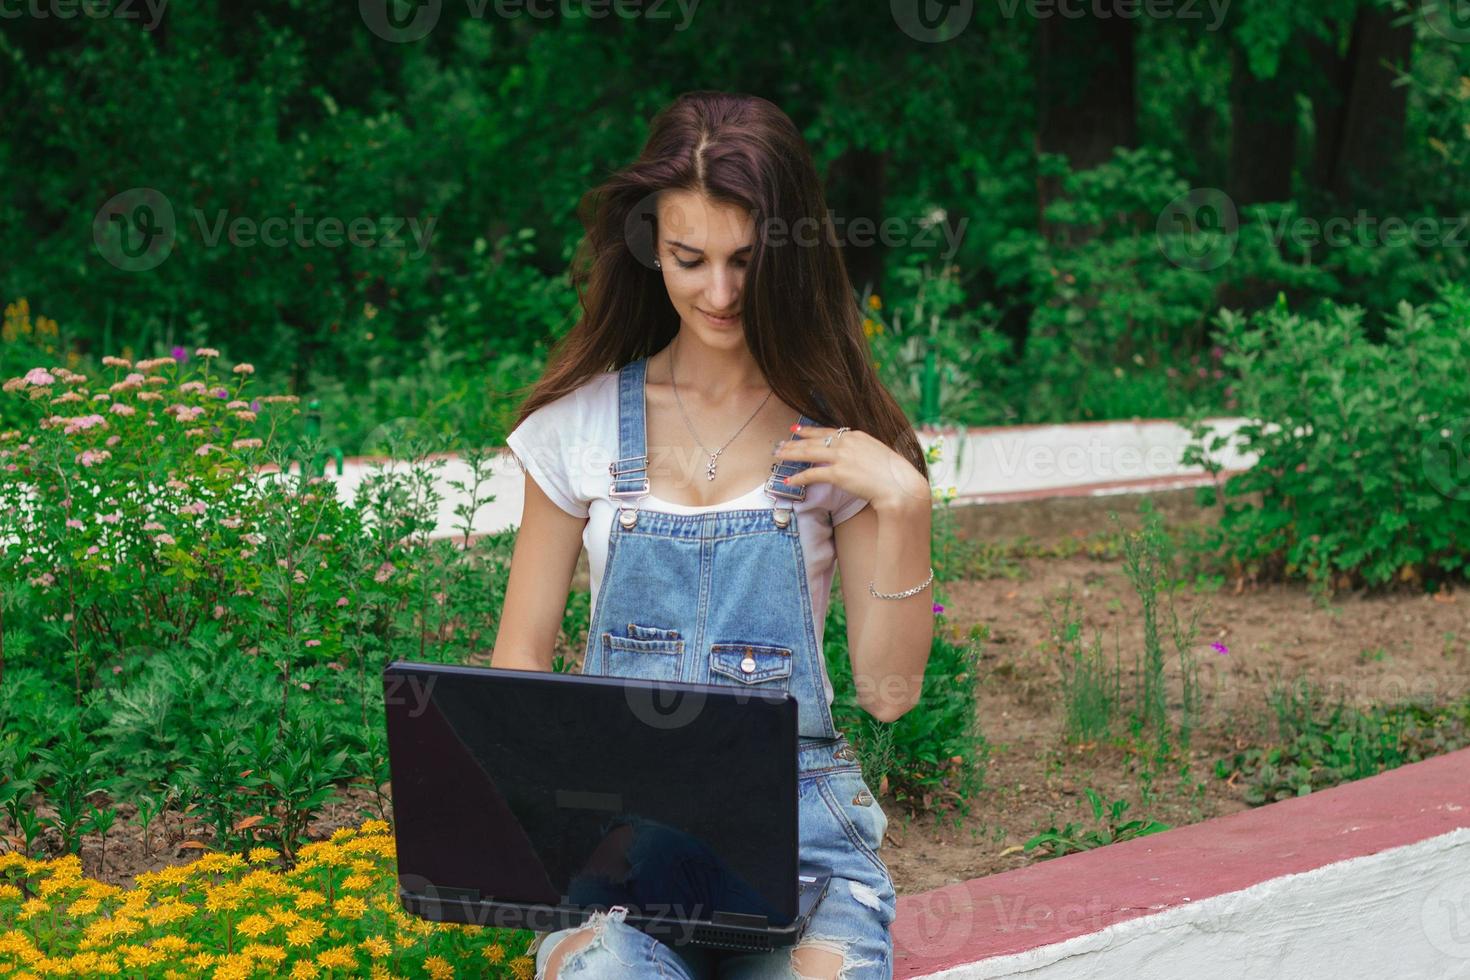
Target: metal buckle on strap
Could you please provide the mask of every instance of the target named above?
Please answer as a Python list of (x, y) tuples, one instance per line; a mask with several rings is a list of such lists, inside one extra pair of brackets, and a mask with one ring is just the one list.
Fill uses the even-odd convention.
[(617, 481), (610, 484), (608, 495), (616, 500), (625, 497), (634, 497), (644, 495), (650, 493), (650, 481), (646, 476), (642, 481), (641, 487), (629, 490), (621, 490), (617, 489)]
[[(614, 460), (609, 464), (608, 470), (610, 475), (616, 477), (647, 470), (647, 454), (639, 456), (627, 457)], [(619, 468), (619, 463), (636, 462), (636, 465), (627, 466)]]
[(766, 489), (768, 493), (781, 496), (793, 500), (804, 500), (805, 496), (805, 487), (802, 486), (790, 487), (781, 486), (780, 481), (768, 481)]

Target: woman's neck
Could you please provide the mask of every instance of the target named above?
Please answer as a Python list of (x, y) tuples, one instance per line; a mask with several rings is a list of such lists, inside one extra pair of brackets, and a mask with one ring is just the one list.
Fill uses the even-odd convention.
[(716, 406), (740, 400), (737, 393), (754, 389), (765, 389), (769, 387), (759, 366), (743, 342), (734, 347), (723, 349), (704, 344), (682, 330), (672, 342), (649, 359), (649, 378), (656, 383), (676, 383), (681, 397), (696, 399), (705, 404)]

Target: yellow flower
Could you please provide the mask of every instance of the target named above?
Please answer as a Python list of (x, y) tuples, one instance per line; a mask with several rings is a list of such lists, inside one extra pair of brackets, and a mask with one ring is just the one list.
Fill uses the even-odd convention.
[(513, 977), (517, 980), (530, 980), (534, 976), (535, 964), (534, 958), (527, 956), (518, 956), (509, 962), (508, 967)]
[(93, 898), (80, 898), (70, 904), (67, 909), (67, 913), (74, 917), (82, 917), (90, 915), (96, 912), (100, 905), (100, 900)]
[(304, 889), (297, 892), (294, 898), (296, 909), (305, 910), (319, 907), (325, 904), (326, 898), (321, 893)]
[(379, 819), (370, 819), (363, 822), (359, 829), (360, 833), (365, 834), (384, 834), (388, 833), (390, 829), (387, 822)]
[(453, 967), (443, 957), (435, 955), (427, 957), (423, 966), (433, 980), (451, 980), (455, 975)]
[(321, 937), (325, 928), (321, 923), (314, 920), (306, 920), (286, 932), (287, 945), (296, 946), (308, 946)]
[(868, 304), (871, 309), (877, 310), (882, 308), (881, 299), (877, 294), (871, 294), (868, 300)]
[(504, 946), (498, 943), (492, 943), (482, 949), (482, 953), (487, 960), (492, 963), (501, 963), (505, 956), (505, 950)]
[(317, 976), (321, 972), (315, 964), (308, 960), (298, 960), (293, 966), (292, 971), (290, 975), (293, 980), (311, 980)]
[(257, 938), (275, 926), (267, 916), (259, 914), (250, 914), (241, 919), (236, 926), (237, 931), (250, 938)]
[(386, 957), (392, 953), (392, 944), (380, 936), (371, 936), (361, 941), (360, 946), (374, 958)]
[(273, 859), (278, 853), (275, 848), (261, 846), (250, 849), (248, 853), (248, 860), (252, 863), (264, 863)]
[(277, 966), (288, 957), (287, 951), (278, 946), (259, 943), (253, 943), (244, 945), (240, 952), (241, 956), (248, 957), (261, 963)]
[(316, 961), (320, 966), (331, 969), (355, 969), (357, 965), (357, 958), (350, 945), (336, 947), (322, 952), (316, 957)]
[(244, 898), (241, 888), (234, 882), (226, 882), (216, 886), (208, 885), (204, 886), (205, 898), (204, 908), (214, 912), (238, 909)]
[(150, 947), (165, 953), (179, 954), (190, 947), (190, 941), (182, 937), (174, 935), (167, 935), (157, 938)]
[(355, 920), (360, 919), (367, 911), (367, 905), (363, 900), (355, 896), (344, 896), (339, 898), (335, 904), (335, 911), (341, 918)]
[(164, 958), (164, 953), (158, 949), (132, 944), (124, 944), (116, 949), (122, 957), (125, 965), (131, 968), (141, 969), (161, 963)]

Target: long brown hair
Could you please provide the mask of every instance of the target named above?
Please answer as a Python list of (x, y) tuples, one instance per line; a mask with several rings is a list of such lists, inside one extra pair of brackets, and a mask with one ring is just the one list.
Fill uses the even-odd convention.
[[(519, 409), (515, 426), (537, 408), (572, 391), (593, 376), (659, 351), (675, 337), (680, 319), (653, 264), (657, 194), (666, 189), (683, 189), (741, 208), (753, 216), (757, 230), (739, 303), (746, 343), (769, 385), (782, 400), (821, 424), (862, 430), (897, 451), (928, 477), (924, 452), (900, 406), (879, 380), (869, 360), (862, 318), (840, 250), (832, 237), (821, 187), (807, 145), (789, 117), (771, 102), (754, 96), (708, 91), (687, 92), (656, 115), (640, 157), (582, 197), (577, 212), (586, 231), (570, 271), (583, 311), (578, 323), (550, 350), (547, 368)], [(786, 230), (773, 239), (764, 232), (769, 228)], [(821, 229), (792, 241), (798, 230)]]

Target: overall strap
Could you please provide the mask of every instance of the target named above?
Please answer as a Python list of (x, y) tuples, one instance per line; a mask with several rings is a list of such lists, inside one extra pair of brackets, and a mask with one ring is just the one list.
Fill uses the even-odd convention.
[[(809, 461), (787, 460), (779, 460), (771, 466), (771, 474), (765, 485), (765, 490), (768, 495), (777, 499), (778, 504), (782, 498), (789, 500), (805, 500), (806, 485), (789, 486), (781, 481), (783, 477), (790, 477), (812, 465)], [(798, 418), (801, 426), (818, 426), (817, 422), (802, 413)], [(792, 438), (801, 438), (794, 433)]]
[(636, 520), (637, 501), (650, 492), (650, 483), (647, 474), (648, 461), (646, 443), (644, 391), (646, 356), (633, 361), (619, 369), (618, 386), (618, 456), (609, 464), (609, 473), (613, 478), (608, 495), (619, 504), (619, 519), (625, 527), (631, 527)]

